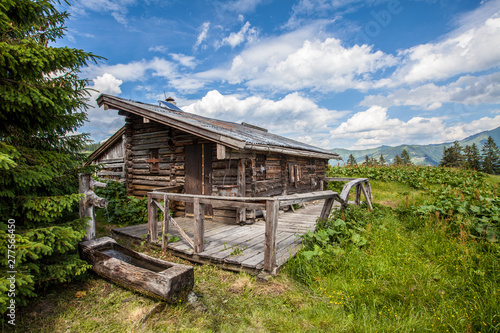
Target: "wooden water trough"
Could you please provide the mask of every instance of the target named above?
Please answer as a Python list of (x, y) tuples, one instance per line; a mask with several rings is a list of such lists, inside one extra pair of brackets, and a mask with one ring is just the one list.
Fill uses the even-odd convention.
[(160, 299), (172, 304), (176, 303), (180, 300), (185, 300), (192, 289), (194, 285), (194, 271), (192, 266), (173, 263), (157, 259), (131, 250), (120, 245), (114, 240), (108, 237), (104, 237), (79, 243), (80, 256), (90, 264), (93, 265), (92, 270), (101, 276), (119, 285), (154, 298)]

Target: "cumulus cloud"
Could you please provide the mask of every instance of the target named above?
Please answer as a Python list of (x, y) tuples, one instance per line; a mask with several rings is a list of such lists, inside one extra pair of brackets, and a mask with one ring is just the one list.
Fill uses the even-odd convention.
[[(461, 27), (458, 28), (443, 40), (439, 42), (423, 44), (402, 51), (398, 54), (403, 60), (402, 64), (394, 74), (395, 81), (398, 82), (411, 84), (433, 80), (437, 81), (447, 79), (463, 73), (473, 73), (498, 67), (500, 63), (500, 18), (499, 1), (493, 1), (497, 8), (487, 18), (466, 30)], [(489, 5), (487, 8), (491, 10)]]
[(121, 94), (121, 91), (120, 86), (123, 82), (123, 81), (115, 78), (112, 74), (108, 73), (105, 73), (101, 76), (99, 76), (93, 79), (93, 84), (94, 82), (93, 88), (101, 93), (112, 94), (116, 95)]
[(382, 84), (374, 79), (374, 74), (389, 67), (396, 65), (396, 59), (392, 56), (379, 51), (374, 51), (371, 46), (363, 45), (355, 45), (349, 48), (342, 45), (340, 40), (333, 38), (305, 40), (299, 47), (289, 43), (284, 49), (280, 46), (287, 41), (280, 38), (278, 42), (271, 45), (267, 43), (256, 46), (242, 53), (234, 58), (230, 72), (231, 82), (237, 83), (244, 81), (250, 86), (254, 87), (290, 90), (311, 89), (325, 92), (330, 91), (344, 91), (351, 88), (365, 90)]
[(446, 126), (443, 117), (414, 117), (405, 122), (396, 118), (390, 118), (387, 113), (387, 108), (379, 106), (373, 106), (367, 110), (356, 113), (350, 118), (335, 129), (330, 131), (331, 139), (333, 141), (357, 138), (357, 141), (349, 148), (354, 149), (366, 149), (376, 147), (382, 145), (397, 145), (410, 143), (417, 144), (424, 144), (448, 142), (464, 139), (466, 137), (482, 131), (490, 130), (500, 126), (500, 115), (493, 118), (485, 117), (475, 121), (459, 124), (452, 126)]
[(194, 50), (197, 50), (207, 37), (208, 35), (208, 31), (210, 26), (210, 22), (204, 22), (200, 28), (201, 31), (198, 36), (195, 44), (193, 47)]
[(216, 90), (212, 90), (205, 95), (202, 99), (183, 108), (185, 111), (214, 118), (241, 123), (246, 122), (267, 128), (272, 132), (278, 134), (286, 135), (292, 138), (298, 139), (302, 137), (317, 137), (321, 132), (325, 133), (322, 139), (327, 139), (328, 129), (328, 124), (336, 121), (340, 118), (345, 115), (345, 112), (321, 108), (311, 100), (302, 96), (297, 93), (292, 93), (277, 101), (267, 99), (257, 96), (242, 98), (236, 95), (223, 95)]
[(434, 110), (439, 108), (445, 103), (452, 103), (468, 105), (491, 104), (498, 103), (500, 94), (500, 73), (488, 74), (490, 75), (476, 76), (467, 75), (459, 78), (455, 81), (448, 84), (439, 86), (433, 83), (429, 83), (412, 88), (402, 88), (394, 90), (389, 94), (369, 95), (359, 104), (365, 106), (377, 105), (385, 107), (403, 106), (417, 106), (427, 110)]

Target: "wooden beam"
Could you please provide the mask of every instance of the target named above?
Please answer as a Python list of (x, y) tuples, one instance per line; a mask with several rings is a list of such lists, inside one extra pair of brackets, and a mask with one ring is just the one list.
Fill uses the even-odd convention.
[(221, 160), (226, 158), (226, 148), (225, 146), (221, 144), (217, 144), (216, 146), (217, 152), (217, 159)]
[(158, 218), (157, 205), (152, 201), (156, 200), (154, 199), (152, 194), (148, 193), (147, 207), (148, 211), (148, 229), (149, 241), (152, 242), (157, 242), (158, 240), (158, 230), (157, 226)]
[(268, 200), (266, 203), (266, 213), (265, 236), (265, 241), (264, 264), (264, 270), (271, 274), (275, 274), (276, 264), (276, 237), (278, 220), (279, 206), (279, 200)]
[(204, 248), (204, 217), (205, 205), (200, 202), (198, 197), (194, 202), (194, 253), (198, 253), (203, 252)]

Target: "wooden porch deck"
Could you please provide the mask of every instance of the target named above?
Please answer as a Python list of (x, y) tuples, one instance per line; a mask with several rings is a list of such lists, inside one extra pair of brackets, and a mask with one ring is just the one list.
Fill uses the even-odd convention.
[[(180, 240), (174, 243), (168, 243), (168, 249), (176, 256), (198, 263), (210, 263), (229, 270), (242, 271), (257, 275), (264, 268), (265, 239), (265, 221), (261, 219), (253, 224), (247, 225), (227, 224), (205, 220), (204, 249), (201, 253), (194, 254), (192, 248), (180, 235), (176, 228), (170, 228), (170, 235), (179, 236)], [(276, 265), (278, 269), (300, 250), (302, 241), (299, 235), (303, 235), (308, 231), (314, 231), (316, 223), (323, 207), (323, 200), (315, 202), (309, 202), (306, 207), (294, 211), (279, 211), (276, 239)], [(148, 224), (143, 224), (114, 229), (113, 233), (143, 240), (147, 240)], [(193, 218), (175, 218), (175, 220), (191, 239), (194, 234), (194, 227)], [(154, 245), (161, 246), (161, 241), (156, 241)], [(158, 222), (158, 229), (161, 230), (161, 226)]]

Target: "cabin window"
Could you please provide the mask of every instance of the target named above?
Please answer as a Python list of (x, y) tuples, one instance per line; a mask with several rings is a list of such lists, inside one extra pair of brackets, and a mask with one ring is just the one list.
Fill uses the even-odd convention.
[(157, 148), (155, 149), (150, 149), (149, 152), (150, 158), (145, 162), (148, 162), (149, 163), (149, 167), (150, 173), (159, 173), (160, 168), (159, 149)]

